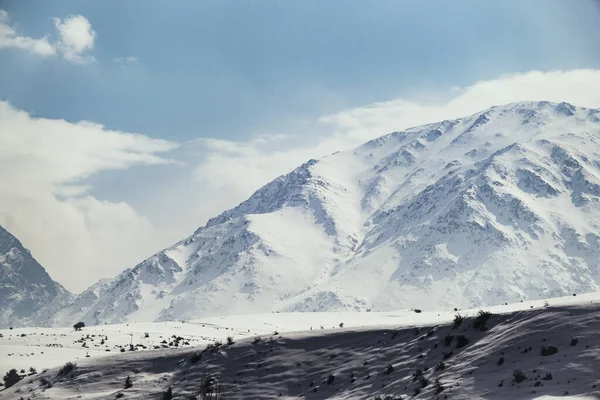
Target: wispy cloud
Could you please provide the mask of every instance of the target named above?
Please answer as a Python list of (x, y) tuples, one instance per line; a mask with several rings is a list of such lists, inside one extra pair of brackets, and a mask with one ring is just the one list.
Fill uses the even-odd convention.
[(7, 12), (0, 9), (0, 48), (15, 48), (24, 50), (46, 57), (56, 55), (56, 49), (49, 41), (47, 36), (36, 39), (20, 35), (15, 29), (10, 26)]
[(17, 32), (15, 28), (10, 25), (8, 14), (5, 10), (0, 10), (0, 48), (14, 48), (28, 51), (39, 56), (48, 57), (59, 55), (65, 60), (69, 62), (83, 64), (95, 61), (95, 58), (88, 53), (93, 49), (96, 33), (87, 19), (80, 15), (73, 15), (63, 19), (55, 18), (54, 21), (57, 32), (58, 39), (52, 42), (48, 39), (49, 35), (37, 39), (25, 36)]
[(139, 64), (139, 58), (137, 57), (130, 56), (126, 57), (119, 57), (113, 58), (113, 61), (118, 64), (122, 66), (125, 66)]

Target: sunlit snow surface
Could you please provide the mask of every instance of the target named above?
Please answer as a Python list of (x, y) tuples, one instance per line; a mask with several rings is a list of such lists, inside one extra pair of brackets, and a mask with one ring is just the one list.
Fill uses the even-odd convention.
[[(114, 398), (121, 392), (125, 399), (160, 399), (169, 385), (178, 399), (188, 399), (197, 394), (204, 371), (220, 380), (226, 399), (300, 398), (315, 399), (372, 399), (376, 396), (399, 396), (403, 398), (498, 399), (528, 399), (587, 395), (591, 399), (600, 394), (600, 341), (600, 294), (595, 293), (554, 299), (535, 301), (484, 308), (493, 313), (486, 331), (478, 332), (470, 325), (479, 310), (458, 310), (467, 319), (455, 330), (452, 326), (454, 310), (416, 313), (412, 310), (389, 312), (276, 313), (208, 318), (195, 321), (88, 326), (79, 332), (64, 328), (23, 328), (0, 331), (0, 374), (11, 368), (36, 368), (39, 373), (27, 377), (13, 387), (0, 392), (0, 399), (33, 398), (37, 399)], [(191, 356), (204, 350), (207, 344), (219, 340), (225, 343), (228, 335), (236, 342), (205, 353), (194, 364)], [(58, 367), (68, 361), (76, 363), (75, 370), (63, 377), (57, 377)], [(424, 385), (412, 375), (419, 368), (428, 382), (417, 395), (415, 389)], [(520, 368), (528, 378), (522, 383), (514, 383), (512, 373)], [(556, 346), (557, 354), (541, 356), (543, 346)], [(459, 335), (464, 335), (468, 342), (463, 348), (457, 346)], [(129, 351), (129, 342), (146, 346), (135, 351)], [(133, 386), (125, 390), (124, 383), (126, 376), (131, 376)], [(444, 390), (435, 395), (437, 378)], [(149, 350), (164, 341), (167, 348)], [(173, 345), (174, 337), (180, 337), (178, 349)], [(445, 343), (447, 334), (455, 336), (449, 344)], [(552, 375), (552, 380), (543, 380), (548, 372)], [(47, 379), (52, 385), (42, 384), (41, 378)], [(444, 370), (435, 369), (443, 360)]]

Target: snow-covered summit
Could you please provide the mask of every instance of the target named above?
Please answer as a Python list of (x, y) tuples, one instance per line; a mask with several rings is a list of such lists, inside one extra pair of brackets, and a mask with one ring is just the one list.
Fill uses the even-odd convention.
[(190, 236), (110, 280), (99, 283), (78, 296), (73, 305), (56, 314), (54, 322), (62, 325), (79, 318), (89, 324), (182, 319), (237, 313), (283, 311), (387, 310), (412, 307), (431, 309), (470, 307), (599, 290), (600, 244), (600, 110), (581, 108), (566, 103), (526, 102), (494, 107), (464, 118), (416, 127), (382, 136), (355, 149), (308, 162), (259, 189), (248, 200), (214, 218)]

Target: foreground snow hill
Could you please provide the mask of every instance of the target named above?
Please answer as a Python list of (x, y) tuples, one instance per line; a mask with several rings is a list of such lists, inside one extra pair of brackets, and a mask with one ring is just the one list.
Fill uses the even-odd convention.
[(110, 280), (103, 280), (77, 296), (73, 304), (54, 316), (53, 324), (67, 326), (80, 319), (89, 324), (151, 321), (184, 320), (208, 316), (279, 311), (382, 311), (414, 307), (429, 310), (474, 307), (600, 290), (600, 110), (581, 108), (566, 103), (526, 102), (491, 108), (468, 117), (421, 126), (383, 136), (357, 148), (310, 161), (261, 188), (246, 201), (211, 220), (187, 238)]
[[(600, 398), (600, 352), (597, 339), (600, 332), (600, 294), (581, 296), (492, 307), (481, 312), (474, 310), (461, 311), (464, 320), (456, 319), (451, 312), (339, 313), (318, 313), (274, 314), (216, 318), (180, 324), (182, 337), (194, 331), (200, 335), (231, 336), (234, 341), (166, 349), (129, 351), (103, 357), (80, 358), (73, 363), (28, 376), (15, 385), (0, 392), (0, 399), (118, 399), (164, 399), (170, 387), (174, 399), (264, 399), (279, 398), (334, 399), (503, 399), (592, 398)], [(154, 324), (85, 327), (78, 335), (97, 334), (101, 329), (110, 331), (108, 340), (117, 341), (117, 331), (129, 329), (129, 333), (140, 334), (140, 329), (161, 330), (164, 323)], [(310, 324), (314, 329), (303, 332), (295, 331)], [(40, 338), (30, 334), (31, 345)], [(48, 335), (54, 328), (45, 328)], [(2, 351), (9, 345), (3, 342)], [(131, 385), (125, 385), (129, 376)]]
[(48, 324), (48, 316), (70, 304), (73, 300), (74, 296), (58, 283), (52, 280), (46, 271), (16, 237), (0, 226), (0, 327)]

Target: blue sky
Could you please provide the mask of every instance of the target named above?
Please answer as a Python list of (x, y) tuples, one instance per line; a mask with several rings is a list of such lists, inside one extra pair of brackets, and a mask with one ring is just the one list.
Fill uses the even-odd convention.
[[(212, 216), (240, 202), (260, 186), (309, 158), (316, 158), (409, 125), (460, 116), (494, 104), (520, 100), (572, 101), (577, 104), (600, 107), (600, 82), (600, 2), (591, 0), (353, 1), (125, 1), (121, 0), (63, 1), (2, 0), (0, 10), (0, 172), (0, 224), (18, 235), (55, 277), (70, 288), (77, 291), (102, 276), (111, 276), (188, 234)], [(86, 265), (76, 277), (71, 271)]]
[[(565, 69), (599, 65), (600, 7), (597, 1), (389, 1), (366, 2), (362, 1), (212, 1), (144, 2), (143, 8), (135, 1), (68, 1), (34, 2), (19, 0), (3, 0), (2, 5), (26, 36), (38, 37), (53, 31), (52, 18), (78, 14), (85, 16), (98, 34), (93, 52), (98, 62), (85, 68), (53, 61), (34, 59), (18, 50), (4, 51), (0, 59), (0, 96), (17, 107), (45, 117), (95, 121), (115, 129), (184, 141), (198, 137), (247, 138), (257, 132), (277, 130), (304, 119), (399, 96), (420, 97), (440, 87), (461, 86), (507, 73), (541, 69)], [(140, 62), (125, 67), (114, 62), (113, 58), (136, 57)]]

